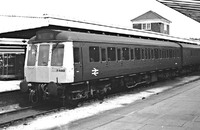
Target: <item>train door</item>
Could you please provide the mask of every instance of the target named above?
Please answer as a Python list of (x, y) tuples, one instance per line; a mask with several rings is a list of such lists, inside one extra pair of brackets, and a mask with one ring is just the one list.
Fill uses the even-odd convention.
[(75, 42), (73, 46), (74, 63), (74, 76), (75, 74), (74, 79), (75, 82), (82, 81), (83, 77), (83, 73), (82, 75), (83, 71), (82, 58), (82, 44), (77, 42)]
[(82, 51), (83, 65), (83, 80), (91, 80), (95, 79), (104, 78), (109, 73), (105, 70), (107, 70), (106, 51), (106, 47), (102, 47), (106, 44), (101, 43), (103, 44), (84, 43), (82, 47)]

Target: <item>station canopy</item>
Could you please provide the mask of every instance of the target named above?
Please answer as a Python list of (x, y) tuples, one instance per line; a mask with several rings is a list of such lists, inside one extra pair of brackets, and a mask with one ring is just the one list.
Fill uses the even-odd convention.
[(179, 12), (191, 18), (200, 23), (200, 0), (156, 0), (159, 2)]
[(104, 25), (96, 23), (93, 23), (85, 21), (74, 20), (63, 17), (57, 16), (46, 15), (42, 17), (21, 16), (16, 16), (10, 15), (12, 16), (6, 16), (8, 15), (2, 16), (0, 14), (0, 22), (1, 20), (0, 29), (0, 38), (10, 38), (29, 39), (34, 36), (35, 36), (37, 31), (43, 29), (48, 29), (61, 30), (72, 31), (83, 32), (99, 34), (105, 34), (117, 36), (122, 35), (122, 36), (131, 37), (137, 37), (141, 38), (154, 39), (158, 40), (158, 39), (170, 41), (183, 41), (181, 42), (200, 44), (199, 41), (195, 41), (191, 39), (187, 39), (166, 35), (162, 35), (159, 33), (149, 31), (145, 31), (136, 29), (130, 29), (121, 27), (117, 27), (108, 25)]

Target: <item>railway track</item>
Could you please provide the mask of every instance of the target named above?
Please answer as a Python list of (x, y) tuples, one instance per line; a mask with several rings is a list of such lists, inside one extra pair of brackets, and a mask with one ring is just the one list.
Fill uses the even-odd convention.
[[(16, 110), (9, 111), (4, 113), (0, 113), (0, 129), (6, 127), (19, 123), (25, 123), (25, 121), (29, 119), (33, 119), (36, 117), (43, 115), (49, 114), (53, 112), (57, 112), (61, 110), (65, 110), (70, 108), (64, 108), (56, 104), (52, 104), (55, 106), (53, 106), (50, 104), (41, 104), (43, 105), (35, 106), (30, 106), (22, 108), (20, 108)], [(127, 91), (116, 93), (111, 94), (106, 96), (105, 98), (110, 98), (121, 95), (121, 94), (123, 95), (125, 93), (132, 93), (132, 92), (136, 93), (142, 91), (146, 91), (147, 88), (152, 87), (154, 87), (154, 85), (152, 86), (150, 84), (150, 86), (146, 88), (147, 87), (137, 87), (132, 90), (127, 92)], [(92, 102), (96, 102), (94, 101), (96, 100), (93, 99), (89, 100), (82, 102), (81, 106), (84, 105), (90, 104)], [(180, 86), (184, 84), (187, 84), (194, 81), (199, 80), (199, 78), (195, 79), (188, 82), (179, 84), (173, 87), (177, 87)]]
[(0, 114), (0, 128), (2, 128), (10, 126), (16, 123), (18, 123), (24, 121), (28, 119), (34, 118), (38, 116), (48, 114), (48, 113), (60, 111), (62, 109), (66, 109), (61, 107), (55, 106), (50, 106), (42, 105), (40, 106), (31, 106), (15, 110), (10, 111), (3, 113)]

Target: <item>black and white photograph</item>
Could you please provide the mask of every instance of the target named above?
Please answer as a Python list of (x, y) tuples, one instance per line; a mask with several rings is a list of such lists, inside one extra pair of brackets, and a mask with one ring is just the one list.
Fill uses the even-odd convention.
[(0, 10), (0, 129), (5, 130), (200, 130), (200, 0), (59, 0), (55, 1), (49, 0), (7, 0), (2, 2)]

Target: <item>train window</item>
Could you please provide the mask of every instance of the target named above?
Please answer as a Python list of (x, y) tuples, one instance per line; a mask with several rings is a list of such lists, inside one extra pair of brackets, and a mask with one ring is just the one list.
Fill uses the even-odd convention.
[(169, 58), (169, 51), (170, 50), (166, 49), (166, 58)]
[(175, 50), (172, 50), (172, 57), (175, 58)]
[(131, 60), (135, 59), (134, 58), (134, 52), (132, 48), (131, 50)]
[(49, 52), (50, 46), (48, 45), (40, 45), (39, 48), (39, 53), (38, 62), (38, 66), (48, 66), (49, 56)]
[(151, 51), (151, 59), (154, 59), (154, 52), (152, 48)]
[(64, 51), (64, 45), (63, 44), (59, 44), (57, 45), (56, 43), (54, 46), (53, 44), (52, 53), (51, 62), (51, 66), (62, 66), (63, 65)]
[(160, 48), (159, 51), (159, 58), (162, 58), (162, 52)]
[(100, 58), (99, 57), (99, 47), (95, 46), (91, 46), (93, 47), (89, 47), (89, 54), (90, 62), (99, 62)]
[(144, 56), (144, 49), (141, 49), (142, 56), (141, 59), (142, 59), (146, 58)]
[(177, 52), (178, 54), (177, 50), (174, 50), (174, 57), (177, 58)]
[(169, 58), (172, 58), (172, 50), (170, 48), (169, 53)]
[(107, 50), (108, 57), (108, 61), (116, 61), (116, 52), (114, 47), (108, 47)]
[(150, 48), (148, 48), (148, 56), (147, 54), (148, 58), (148, 59), (152, 58), (149, 56), (151, 56), (150, 52)]
[(105, 48), (101, 48), (101, 59), (102, 61), (106, 61), (106, 49)]
[(27, 66), (35, 66), (36, 58), (37, 50), (37, 46), (35, 45), (29, 45), (28, 48), (28, 55)]
[(166, 50), (162, 49), (162, 58), (165, 58), (165, 51)]
[(129, 48), (122, 48), (122, 52), (123, 60), (129, 60)]
[(136, 60), (140, 60), (141, 59), (140, 52), (140, 48), (135, 48), (135, 58)]
[(154, 49), (155, 60), (156, 59), (158, 59), (158, 49)]
[(118, 61), (121, 60), (121, 49), (119, 47), (117, 50), (117, 55)]
[(74, 54), (74, 63), (80, 63), (80, 55), (79, 48), (78, 47), (74, 47), (73, 51), (74, 50), (73, 52)]
[(145, 48), (145, 59), (147, 59), (148, 55), (147, 57), (148, 53), (147, 48)]

